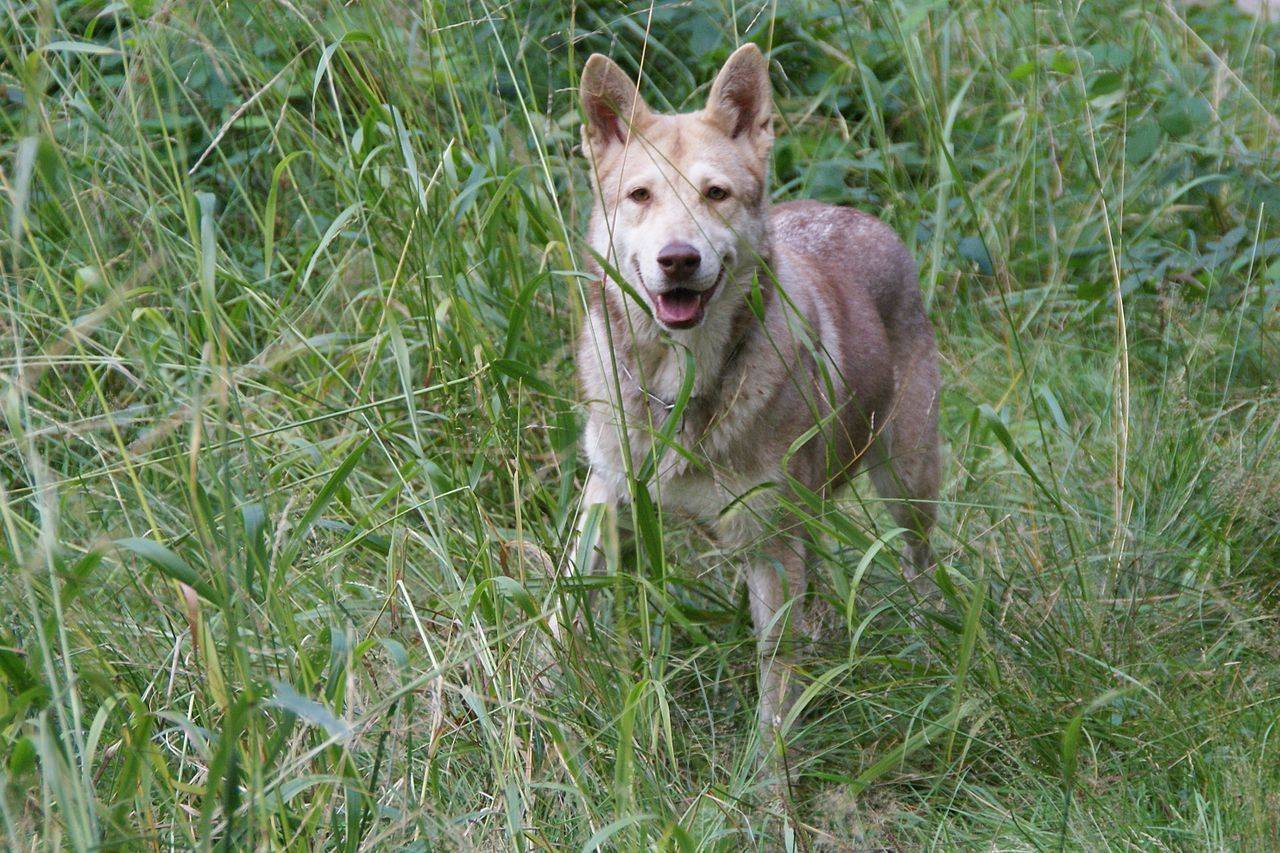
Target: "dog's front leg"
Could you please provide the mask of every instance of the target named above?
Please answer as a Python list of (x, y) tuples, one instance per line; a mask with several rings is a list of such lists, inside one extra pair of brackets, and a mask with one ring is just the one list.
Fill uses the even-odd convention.
[[(606, 561), (601, 537), (608, 536), (618, 498), (605, 479), (591, 470), (584, 486), (581, 504), (567, 559), (570, 573), (576, 580), (600, 573)], [(588, 590), (586, 597), (586, 608), (593, 607), (595, 595), (593, 590)], [(572, 617), (575, 624), (579, 624), (583, 614), (579, 612)]]
[(569, 560), (575, 575), (582, 577), (597, 573), (603, 564), (604, 554), (599, 544), (602, 530), (608, 516), (616, 505), (617, 499), (605, 479), (592, 470), (588, 475), (583, 491), (583, 496), (569, 555)]
[(788, 640), (789, 626), (799, 621), (806, 584), (806, 550), (802, 540), (774, 534), (764, 542), (747, 567), (747, 581), (751, 612), (757, 638), (760, 661), (760, 730), (762, 746), (771, 748), (779, 736), (791, 704), (788, 665), (791, 655), (790, 644)]

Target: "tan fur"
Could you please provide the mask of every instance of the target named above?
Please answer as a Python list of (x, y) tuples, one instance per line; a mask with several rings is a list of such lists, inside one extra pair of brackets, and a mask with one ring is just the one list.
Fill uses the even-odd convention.
[[(786, 714), (784, 668), (774, 664), (791, 601), (791, 624), (806, 627), (798, 602), (805, 592), (807, 550), (800, 525), (783, 510), (794, 483), (824, 495), (847, 480), (864, 464), (899, 524), (909, 529), (909, 578), (928, 567), (938, 479), (937, 414), (939, 379), (933, 331), (922, 306), (914, 264), (900, 240), (880, 221), (859, 211), (807, 201), (769, 204), (767, 178), (773, 136), (767, 64), (757, 48), (748, 44), (733, 54), (713, 84), (706, 109), (684, 115), (657, 115), (648, 108), (625, 73), (601, 54), (592, 56), (583, 72), (584, 142), (597, 195), (587, 240), (600, 260), (577, 358), (588, 416), (584, 442), (591, 469), (584, 502), (611, 504), (629, 499), (628, 476), (642, 465), (684, 381), (687, 352), (695, 365), (691, 397), (674, 437), (687, 453), (665, 450), (649, 491), (664, 509), (710, 524), (723, 546), (742, 555), (762, 657), (761, 722), (766, 735)], [(699, 326), (665, 330), (654, 313), (663, 274), (653, 259), (671, 240), (691, 244), (703, 257), (691, 287), (715, 287)], [(729, 198), (712, 202), (707, 194), (712, 183), (730, 191)], [(636, 186), (649, 192), (643, 203), (631, 199)], [(625, 293), (618, 276), (641, 298), (643, 306)], [(808, 441), (793, 446), (816, 423), (820, 428)]]

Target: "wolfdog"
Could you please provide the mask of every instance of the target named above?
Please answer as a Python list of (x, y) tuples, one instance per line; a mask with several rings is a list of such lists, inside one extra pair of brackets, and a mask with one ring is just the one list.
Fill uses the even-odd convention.
[(703, 110), (673, 115), (652, 112), (625, 71), (604, 55), (591, 55), (581, 75), (583, 149), (592, 171), (594, 202), (587, 235), (594, 278), (576, 360), (588, 416), (583, 439), (590, 466), (583, 506), (615, 506), (643, 488), (658, 507), (705, 523), (723, 549), (741, 559), (760, 653), (760, 721), (762, 738), (777, 733), (789, 709), (787, 677), (778, 649), (790, 629), (812, 632), (819, 620), (804, 604), (809, 539), (802, 519), (819, 499), (865, 468), (904, 534), (907, 580), (914, 580), (933, 563), (929, 542), (939, 485), (938, 416), (939, 374), (934, 332), (925, 312), (913, 259), (889, 226), (862, 211), (806, 200), (772, 204), (769, 187), (773, 108), (767, 61), (757, 47), (748, 43), (732, 54), (714, 80)]

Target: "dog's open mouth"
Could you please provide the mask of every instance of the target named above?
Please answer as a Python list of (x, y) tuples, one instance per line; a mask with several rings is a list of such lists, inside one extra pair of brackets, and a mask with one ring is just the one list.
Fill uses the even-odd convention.
[(687, 288), (677, 288), (660, 293), (650, 292), (654, 306), (656, 319), (666, 327), (674, 329), (685, 329), (694, 327), (702, 321), (706, 306), (720, 285), (724, 272), (723, 266), (710, 288), (700, 291)]

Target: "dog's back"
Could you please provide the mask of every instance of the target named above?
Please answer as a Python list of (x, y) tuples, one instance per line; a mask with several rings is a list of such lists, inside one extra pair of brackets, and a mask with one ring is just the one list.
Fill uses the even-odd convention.
[(930, 529), (936, 511), (930, 496), (936, 494), (940, 474), (937, 441), (938, 398), (940, 382), (934, 333), (924, 308), (913, 258), (893, 230), (879, 219), (857, 210), (805, 200), (784, 203), (772, 207), (773, 243), (784, 267), (805, 272), (780, 282), (812, 328), (822, 351), (813, 357), (828, 360), (834, 375), (827, 380), (842, 406), (837, 428), (825, 432), (838, 461), (834, 468), (828, 454), (825, 485), (837, 485), (865, 464), (897, 522), (910, 531), (911, 574), (932, 562), (926, 537), (914, 533)]
[(774, 205), (771, 210), (775, 246), (780, 250), (802, 255), (822, 277), (850, 288), (862, 288), (873, 301), (876, 313), (892, 340), (898, 337), (921, 332), (932, 333), (922, 303), (913, 259), (903, 243), (892, 229), (879, 219), (856, 209), (800, 199)]
[[(857, 210), (810, 201), (793, 201), (774, 206), (771, 211), (772, 241), (781, 292), (776, 311), (798, 313), (803, 320), (798, 365), (809, 361), (816, 370), (814, 392), (824, 410), (840, 409), (833, 427), (824, 431), (834, 456), (826, 455), (824, 484), (837, 484), (851, 474), (871, 449), (872, 439), (892, 422), (929, 416), (937, 390), (933, 333), (924, 311), (913, 260), (897, 235), (882, 221)], [(904, 427), (898, 433), (916, 433), (912, 427)]]

